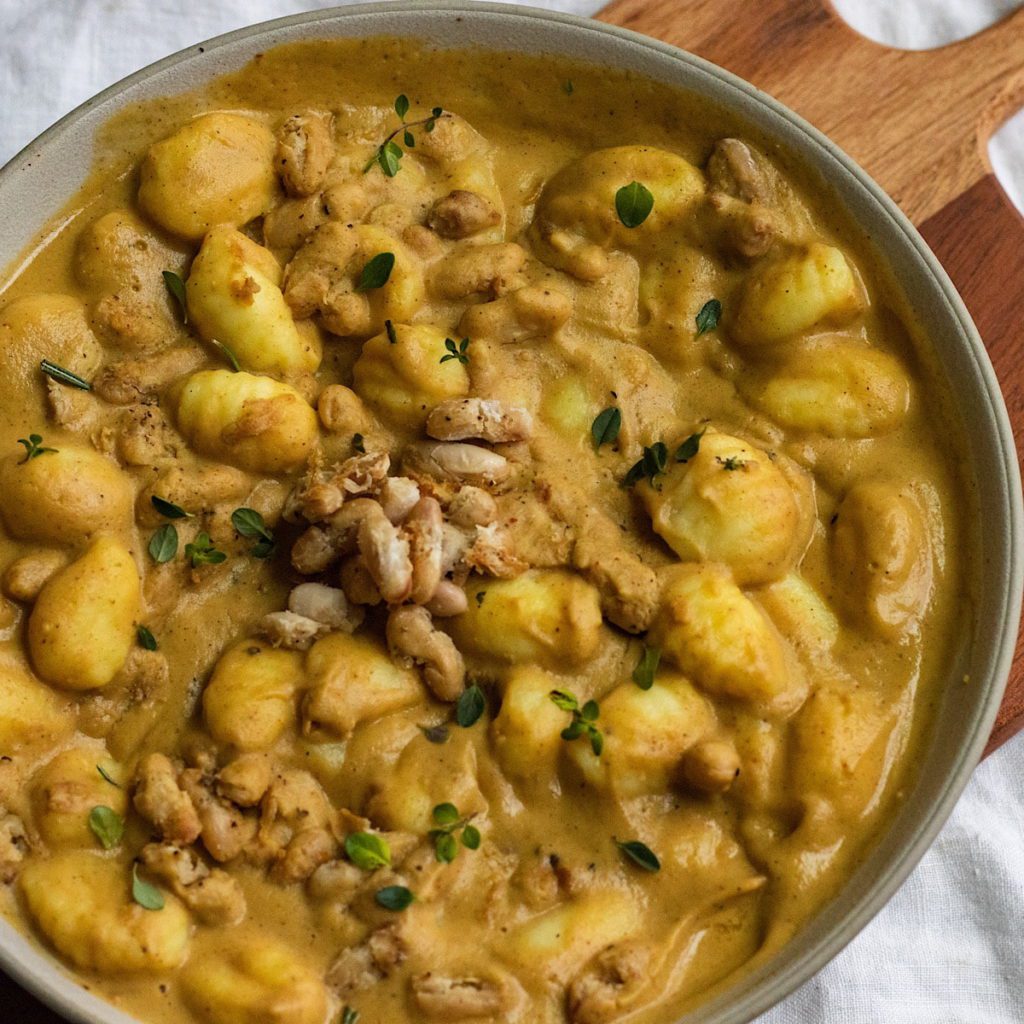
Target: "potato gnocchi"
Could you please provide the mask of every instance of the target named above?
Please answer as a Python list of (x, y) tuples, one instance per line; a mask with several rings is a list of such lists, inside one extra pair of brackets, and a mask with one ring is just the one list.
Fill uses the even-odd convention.
[(306, 43), (270, 52), (195, 95), (146, 102), (109, 127), (117, 148), (3, 295), (0, 343), (0, 908), (101, 994), (148, 1024), (667, 1023), (746, 968), (763, 964), (839, 889), (885, 824), (905, 787), (956, 644), (972, 549), (957, 427), (916, 325), (884, 267), (834, 201), (773, 142), (665, 87), (601, 70), (515, 55), (425, 50), (403, 40)]

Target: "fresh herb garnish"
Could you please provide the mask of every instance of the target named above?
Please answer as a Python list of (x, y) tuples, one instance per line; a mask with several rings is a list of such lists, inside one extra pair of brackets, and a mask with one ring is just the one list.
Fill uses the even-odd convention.
[(646, 478), (651, 486), (660, 489), (660, 485), (655, 484), (657, 477), (664, 473), (667, 465), (668, 457), (667, 449), (664, 443), (659, 441), (650, 446), (644, 446), (642, 457), (631, 467), (623, 481), (623, 485), (627, 487), (632, 486), (642, 479)]
[(449, 738), (449, 727), (444, 723), (431, 726), (420, 725), (419, 727), (428, 742), (437, 745), (441, 745), (447, 742)]
[(722, 313), (722, 306), (719, 300), (713, 298), (704, 303), (695, 318), (697, 329), (696, 336), (698, 337), (707, 332), (713, 330), (718, 326)]
[(74, 373), (44, 358), (40, 363), (40, 368), (45, 375), (58, 382), (85, 391), (91, 391), (92, 387), (90, 383)]
[(384, 321), (385, 330), (388, 341), (391, 344), (397, 344), (398, 340), (396, 330), (393, 323), (389, 318)]
[(154, 495), (151, 498), (151, 503), (155, 510), (161, 515), (169, 519), (174, 519), (191, 518), (193, 514), (186, 511), (176, 504), (158, 496)]
[(378, 890), (375, 896), (376, 903), (385, 909), (397, 912), (405, 910), (414, 900), (414, 895), (407, 887), (399, 885), (391, 885)]
[(394, 135), (398, 133), (399, 129), (382, 144), (375, 155), (368, 163), (364, 169), (364, 173), (370, 169), (376, 161), (384, 173), (388, 178), (396, 176), (400, 168), (400, 161), (404, 154), (400, 146), (393, 141)]
[(339, 1024), (358, 1024), (360, 1015), (358, 1011), (346, 1004), (343, 1009), (339, 1022)]
[(199, 532), (194, 540), (185, 546), (185, 557), (190, 561), (193, 568), (197, 568), (204, 564), (219, 564), (224, 562), (227, 557), (225, 553), (215, 548), (209, 535), (206, 531)]
[(716, 461), (727, 471), (735, 471), (743, 468), (747, 463), (737, 456), (730, 456), (723, 458), (716, 455)]
[(242, 507), (234, 510), (231, 516), (232, 523), (236, 531), (242, 536), (250, 538), (258, 538), (257, 544), (252, 548), (250, 553), (256, 558), (263, 559), (270, 557), (273, 553), (276, 546), (274, 536), (265, 523), (261, 514), (252, 508)]
[(651, 689), (660, 660), (661, 652), (660, 648), (645, 645), (639, 661), (633, 671), (631, 678), (636, 685), (643, 690)]
[(689, 436), (680, 444), (675, 453), (674, 458), (676, 462), (685, 463), (696, 456), (698, 454), (701, 440), (706, 432), (707, 426), (700, 430), (700, 431)]
[(470, 338), (463, 338), (457, 346), (454, 340), (450, 338), (446, 338), (445, 343), (447, 354), (441, 357), (439, 361), (442, 364), (450, 360), (457, 359), (460, 363), (465, 365), (469, 363), (469, 357), (467, 352), (470, 342)]
[(574, 90), (574, 86), (572, 80), (566, 80), (563, 84), (563, 91), (569, 96), (573, 95)]
[(58, 449), (42, 446), (43, 438), (38, 434), (29, 434), (28, 440), (21, 438), (16, 442), (26, 447), (26, 456), (20, 460), (19, 464), (23, 464), (46, 453), (56, 453)]
[(96, 764), (97, 770), (101, 777), (111, 785), (119, 789), (123, 788), (100, 764)]
[(613, 444), (618, 437), (622, 422), (622, 414), (618, 407), (613, 406), (603, 410), (594, 420), (591, 427), (591, 432), (595, 446), (598, 450), (604, 443)]
[(406, 147), (411, 148), (415, 147), (415, 138), (411, 130), (422, 125), (427, 134), (433, 132), (437, 119), (445, 115), (442, 107), (433, 107), (430, 116), (411, 122), (406, 122), (405, 117), (409, 110), (409, 100), (405, 94), (400, 94), (395, 100), (394, 109), (402, 123), (386, 137), (363, 168), (365, 174), (377, 163), (386, 177), (393, 177), (399, 172), (401, 160), (404, 154), (402, 148), (394, 140), (401, 134)]
[(614, 839), (615, 844), (626, 857), (643, 870), (653, 873), (660, 870), (660, 862), (658, 857), (643, 843), (637, 840), (621, 841)]
[(460, 695), (456, 704), (456, 721), (462, 728), (468, 728), (474, 725), (481, 716), (486, 708), (486, 702), (483, 692), (477, 684), (473, 684)]
[(231, 349), (225, 344), (216, 339), (212, 338), (208, 342), (214, 346), (230, 366), (234, 372), (241, 372), (241, 367), (237, 358)]
[(362, 870), (371, 871), (391, 865), (391, 857), (389, 845), (381, 836), (363, 831), (348, 834), (344, 842), (345, 852), (351, 862)]
[(140, 878), (137, 872), (138, 865), (133, 863), (132, 874), (132, 896), (134, 901), (145, 909), (153, 911), (158, 911), (163, 909), (165, 905), (163, 894), (156, 887)]
[(366, 263), (361, 272), (356, 288), (357, 293), (382, 288), (390, 278), (395, 262), (395, 254), (387, 251), (376, 254)]
[(571, 713), (572, 721), (560, 734), (563, 739), (572, 741), (582, 735), (588, 736), (594, 755), (601, 756), (604, 740), (603, 735), (594, 723), (599, 719), (599, 707), (596, 701), (588, 700), (581, 708), (575, 695), (565, 691), (552, 690), (548, 696), (559, 709)]
[(460, 841), (468, 849), (475, 850), (479, 848), (481, 837), (479, 830), (474, 826), (468, 823), (468, 819), (461, 817), (457, 808), (453, 803), (445, 802), (434, 807), (431, 813), (435, 827), (427, 834), (434, 841), (436, 859), (443, 863), (451, 863), (457, 855)]
[(179, 275), (173, 272), (166, 270), (162, 272), (163, 279), (168, 290), (173, 297), (177, 302), (181, 311), (183, 324), (188, 324), (188, 318), (185, 283)]
[(120, 816), (109, 807), (104, 805), (99, 805), (92, 808), (88, 817), (88, 826), (105, 850), (111, 850), (119, 844), (124, 834), (124, 823)]
[(639, 182), (634, 181), (622, 187), (616, 192), (615, 199), (616, 211), (621, 222), (624, 226), (631, 229), (637, 227), (643, 223), (651, 213), (654, 203), (654, 197), (648, 188)]
[(352, 447), (357, 453), (364, 454), (366, 453), (363, 434), (359, 433), (355, 433), (352, 438)]
[(163, 525), (154, 533), (149, 542), (148, 549), (150, 555), (157, 564), (167, 563), (177, 555), (179, 540), (177, 530), (171, 523)]
[(151, 651), (156, 651), (159, 645), (154, 635), (148, 627), (140, 624), (137, 628), (137, 639), (138, 645), (144, 649)]

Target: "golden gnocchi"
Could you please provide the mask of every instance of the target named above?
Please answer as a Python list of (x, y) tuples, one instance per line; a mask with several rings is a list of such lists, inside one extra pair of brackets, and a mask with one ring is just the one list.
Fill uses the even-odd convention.
[(222, 225), (208, 232), (190, 271), (186, 285), (188, 312), (203, 338), (227, 345), (244, 369), (260, 372), (294, 374), (315, 371), (320, 364), (321, 350), (319, 339), (312, 324), (302, 331), (295, 322), (280, 290), (281, 268), (272, 254), (235, 229)]
[(764, 613), (740, 590), (724, 567), (712, 564), (684, 566), (674, 570), (663, 591), (662, 610), (652, 626), (650, 637), (677, 666), (711, 694), (753, 703), (768, 709), (790, 710), (802, 697), (804, 682), (795, 664), (788, 658), (783, 642)]
[(27, 461), (13, 454), (0, 462), (0, 485), (6, 498), (1, 508), (4, 524), (11, 535), (22, 539), (47, 543), (86, 542), (99, 532), (125, 536), (131, 528), (133, 515), (133, 495), (130, 483), (116, 463), (89, 447), (68, 446)]
[(868, 438), (892, 431), (904, 421), (910, 402), (910, 381), (896, 358), (883, 352), (837, 339), (820, 346), (796, 349), (769, 372), (755, 373), (739, 384), (750, 402), (782, 426), (836, 438)]
[(741, 584), (758, 584), (780, 578), (798, 559), (807, 540), (809, 523), (804, 497), (797, 488), (802, 482), (796, 472), (787, 475), (767, 451), (736, 437), (708, 430), (701, 436), (697, 453), (684, 464), (670, 466), (663, 481), (642, 485), (642, 497), (649, 511), (654, 529), (682, 559), (726, 563)]
[[(594, 152), (566, 168), (548, 182), (538, 201), (533, 227), (535, 239), (550, 262), (584, 280), (596, 280), (608, 270), (604, 250), (612, 246), (631, 248), (644, 245), (651, 237), (684, 220), (700, 199), (706, 186), (699, 170), (682, 157), (653, 147), (637, 145), (616, 147)], [(616, 211), (616, 192), (634, 182), (642, 182), (654, 198), (651, 213), (635, 228), (624, 223)]]
[(295, 388), (273, 378), (226, 370), (204, 370), (190, 376), (181, 387), (176, 399), (177, 419), (180, 430), (200, 452), (247, 470), (269, 472), (281, 471), (301, 465), (312, 451), (319, 430), (316, 412)]
[(226, 112), (202, 114), (150, 148), (141, 164), (138, 201), (143, 211), (161, 227), (185, 239), (196, 240), (218, 224), (243, 225), (269, 208), (275, 187), (273, 135), (266, 126), (254, 118)]
[(191, 929), (189, 914), (172, 895), (159, 912), (146, 909), (129, 899), (130, 880), (121, 865), (94, 852), (72, 851), (29, 864), (20, 876), (20, 886), (29, 914), (45, 937), (77, 967), (105, 974), (169, 971), (181, 965), (188, 952)]
[(328, 1010), (329, 998), (323, 981), (288, 947), (267, 936), (249, 933), (239, 937), (214, 957), (190, 963), (182, 978), (186, 1002), (194, 1008), (200, 1019), (213, 1024), (261, 1024), (265, 1021), (273, 1021), (277, 1024), (323, 1024)]
[(220, 658), (203, 696), (203, 712), (211, 734), (217, 741), (244, 751), (268, 749), (296, 720), (298, 696), (302, 683), (301, 656), (292, 651), (276, 650), (259, 641), (243, 640)]
[(805, 252), (762, 264), (754, 270), (744, 285), (731, 331), (738, 343), (750, 346), (770, 346), (794, 337), (822, 324), (841, 326), (850, 321), (863, 307), (861, 288), (847, 259), (838, 248), (815, 242)]
[(464, 365), (457, 359), (440, 362), (448, 352), (445, 333), (433, 326), (394, 323), (390, 329), (369, 339), (364, 345), (353, 369), (353, 386), (356, 393), (369, 407), (395, 426), (407, 428), (423, 425), (431, 409), (447, 400), (464, 396), (469, 392), (469, 375)]
[(108, 536), (101, 536), (76, 560), (55, 574), (43, 587), (32, 609), (28, 624), (28, 647), (34, 667), (42, 678), (59, 686), (74, 690), (96, 689), (108, 685), (124, 664), (133, 641), (140, 608), (140, 584), (138, 570), (130, 552), (118, 541)]
[(602, 619), (597, 591), (579, 577), (561, 570), (535, 570), (509, 580), (482, 581), (466, 611), (453, 621), (452, 632), (459, 647), (481, 658), (508, 664), (532, 663), (551, 668), (581, 664), (595, 652), (601, 639)]

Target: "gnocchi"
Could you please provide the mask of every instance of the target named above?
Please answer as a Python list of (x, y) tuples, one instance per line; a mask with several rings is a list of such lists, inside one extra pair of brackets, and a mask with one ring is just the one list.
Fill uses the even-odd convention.
[(838, 248), (815, 242), (804, 252), (758, 265), (745, 283), (731, 328), (732, 335), (741, 344), (753, 347), (771, 346), (801, 334), (819, 325), (843, 326), (862, 310), (864, 302), (861, 287), (847, 259)]
[(9, 389), (11, 403), (17, 407), (20, 415), (43, 416), (43, 379), (38, 371), (40, 358), (47, 358), (88, 379), (102, 360), (102, 350), (92, 330), (83, 303), (70, 295), (44, 293), (25, 296), (6, 305), (0, 315), (0, 368)]
[(780, 637), (759, 607), (742, 592), (722, 565), (707, 564), (699, 566), (681, 566), (672, 573), (663, 590), (662, 609), (651, 628), (650, 639), (685, 673), (711, 694), (754, 703), (769, 709), (790, 709), (802, 699), (804, 683), (795, 664), (788, 658)]
[(321, 359), (321, 343), (312, 324), (302, 329), (295, 322), (281, 292), (281, 268), (272, 254), (235, 229), (223, 224), (209, 231), (191, 268), (186, 285), (188, 312), (202, 337), (225, 344), (245, 369), (265, 373), (294, 374), (316, 371)]
[(564, 665), (579, 665), (592, 655), (599, 644), (602, 620), (597, 590), (577, 576), (562, 570), (533, 570), (510, 580), (481, 581), (472, 585), (475, 591), (466, 611), (452, 620), (451, 633), (460, 648), (481, 658), (507, 664), (530, 663), (556, 669)]
[(123, 820), (127, 810), (127, 800), (125, 772), (102, 747), (72, 747), (58, 754), (36, 773), (32, 782), (32, 798), (35, 826), (49, 849), (75, 848), (96, 849), (101, 845), (89, 824), (91, 812), (98, 807), (107, 808)]
[(423, 689), (417, 672), (394, 663), (382, 646), (369, 638), (336, 633), (317, 642), (307, 655), (306, 668), (309, 679), (309, 691), (303, 703), (303, 718), (306, 729), (323, 728), (342, 736), (348, 736), (359, 724), (419, 703), (423, 698)]
[(324, 1024), (330, 1001), (324, 983), (293, 951), (270, 936), (248, 933), (237, 937), (212, 957), (191, 962), (184, 973), (182, 982), (186, 1000), (203, 1021), (214, 1024)]
[(541, 785), (549, 785), (562, 744), (560, 734), (566, 723), (565, 716), (550, 699), (550, 692), (558, 688), (558, 679), (550, 673), (527, 666), (521, 666), (512, 670), (503, 685), (500, 711), (491, 725), (491, 741), (498, 761), (507, 775), (518, 781), (526, 783), (539, 778)]
[(18, 881), (29, 913), (46, 939), (64, 956), (81, 969), (116, 975), (143, 972), (166, 972), (180, 966), (187, 956), (191, 933), (190, 917), (176, 897), (166, 894), (163, 909), (156, 913), (130, 900), (130, 879), (121, 865), (96, 853), (78, 850), (57, 854), (49, 859), (31, 862), (22, 872)]
[(0, 462), (0, 514), (8, 531), (15, 537), (45, 543), (87, 542), (99, 533), (126, 536), (132, 524), (134, 497), (130, 482), (115, 463), (90, 447), (64, 446), (57, 450), (27, 461), (12, 455)]
[(714, 712), (709, 701), (699, 693), (687, 679), (677, 673), (662, 671), (645, 691), (631, 682), (620, 684), (601, 703), (600, 723), (605, 742), (599, 757), (587, 743), (575, 743), (569, 748), (584, 777), (592, 785), (606, 789), (621, 799), (663, 793), (682, 782), (683, 757), (715, 724)]
[(469, 374), (458, 358), (441, 362), (448, 352), (445, 332), (428, 325), (411, 325), (396, 323), (386, 332), (374, 336), (365, 343), (353, 369), (354, 391), (367, 405), (386, 420), (400, 427), (409, 428), (422, 426), (432, 408), (444, 401), (465, 396), (469, 391)]
[(235, 113), (217, 112), (198, 116), (170, 136), (151, 147), (141, 164), (138, 200), (143, 211), (162, 228), (185, 239), (199, 240), (213, 227), (224, 223), (239, 227), (268, 210), (275, 188), (273, 161), (275, 145), (272, 132), (258, 120)]
[(741, 389), (752, 404), (783, 426), (836, 438), (868, 438), (891, 432), (900, 426), (907, 414), (910, 403), (910, 382), (898, 361), (884, 352), (837, 340), (819, 347), (795, 349), (771, 373), (759, 373), (741, 381)]
[(179, 429), (199, 451), (243, 469), (272, 473), (300, 466), (313, 450), (319, 429), (316, 413), (299, 392), (288, 384), (266, 377), (226, 370), (203, 370), (190, 376), (177, 393), (176, 410)]
[(139, 573), (130, 552), (118, 541), (108, 536), (101, 536), (76, 560), (58, 572), (45, 584), (34, 605), (28, 623), (28, 648), (36, 671), (49, 682), (73, 690), (97, 689), (108, 685), (124, 664), (134, 639), (141, 601)]
[(658, 486), (644, 484), (640, 493), (650, 513), (654, 529), (682, 559), (727, 563), (740, 584), (759, 584), (778, 579), (794, 565), (808, 539), (808, 518), (803, 498), (790, 481), (801, 482), (796, 472), (788, 477), (766, 451), (736, 437), (707, 430), (700, 439), (698, 452), (684, 465), (672, 465)]
[(36, 753), (54, 747), (74, 731), (75, 719), (73, 707), (34, 677), (22, 666), (5, 656), (0, 661), (0, 753), (7, 757), (21, 753)]
[[(614, 147), (597, 151), (568, 166), (547, 183), (539, 199), (531, 230), (534, 238), (551, 263), (584, 280), (594, 280), (603, 276), (608, 267), (604, 252), (608, 247), (640, 247), (653, 236), (683, 221), (691, 212), (704, 193), (705, 183), (699, 170), (681, 156), (652, 147), (639, 145)], [(651, 212), (637, 228), (625, 225), (616, 212), (616, 192), (633, 182), (642, 182), (654, 199)]]
[(915, 497), (885, 481), (858, 483), (846, 494), (838, 507), (832, 529), (832, 551), (837, 580), (837, 595), (842, 607), (854, 620), (888, 639), (900, 639), (915, 632), (932, 596), (933, 567), (924, 517)]
[(243, 640), (221, 657), (203, 694), (203, 712), (212, 737), (243, 752), (268, 749), (287, 729), (295, 725), (298, 696), (303, 680), (301, 656), (297, 652), (273, 649), (261, 641)]

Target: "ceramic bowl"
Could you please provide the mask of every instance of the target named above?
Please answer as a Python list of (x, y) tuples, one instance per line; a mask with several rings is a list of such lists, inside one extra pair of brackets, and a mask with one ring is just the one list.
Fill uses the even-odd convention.
[[(823, 177), (891, 264), (912, 307), (918, 312), (967, 429), (969, 461), (985, 523), (973, 592), (978, 595), (959, 661), (952, 665), (915, 781), (884, 834), (840, 894), (764, 968), (746, 975), (727, 992), (680, 1019), (680, 1024), (744, 1024), (787, 995), (836, 955), (889, 899), (917, 863), (945, 821), (981, 755), (1000, 702), (1010, 666), (1019, 619), (1022, 575), (1022, 507), (1016, 451), (1002, 396), (982, 342), (953, 285), (912, 224), (862, 169), (813, 127), (763, 92), (700, 58), (638, 34), (588, 20), (521, 7), (457, 2), (399, 2), (346, 7), (286, 18), (237, 31), (166, 58), (101, 93), (47, 130), (0, 171), (0, 205), (5, 217), (0, 242), (0, 265), (10, 264), (79, 187), (89, 170), (93, 136), (106, 119), (130, 103), (196, 88), (248, 62), (257, 53), (279, 44), (318, 38), (390, 35), (411, 37), (444, 47), (474, 46), (549, 54), (627, 70), (706, 96), (773, 137)], [(0, 920), (0, 968), (71, 1021), (93, 1024), (131, 1024), (132, 1019), (78, 986), (58, 963)], [(960, 685), (965, 673), (973, 680), (970, 688)]]

